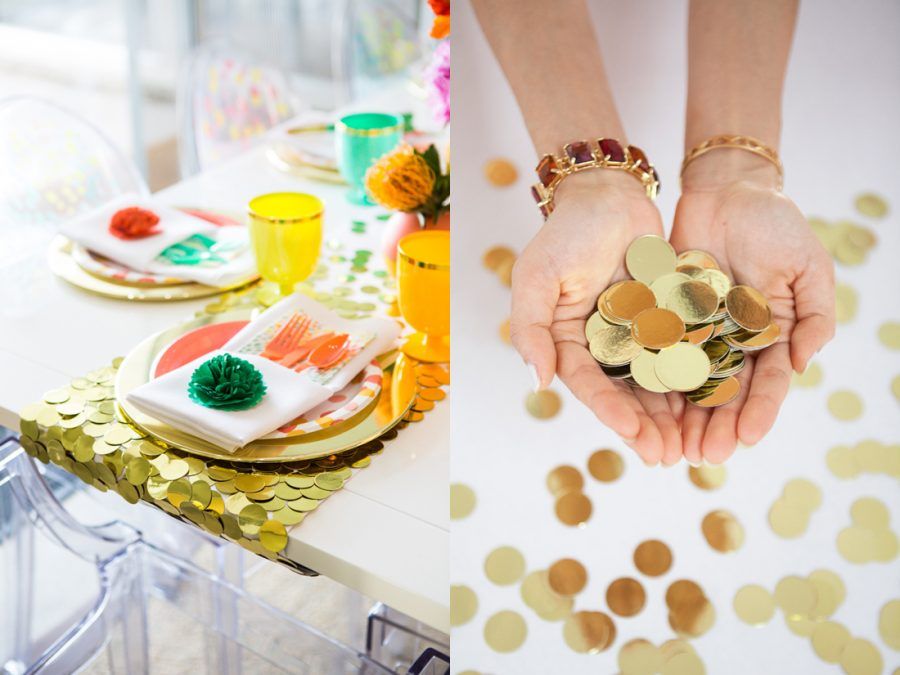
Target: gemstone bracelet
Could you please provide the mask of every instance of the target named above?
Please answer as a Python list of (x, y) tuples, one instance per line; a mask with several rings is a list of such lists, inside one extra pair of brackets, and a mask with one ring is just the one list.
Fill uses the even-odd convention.
[(590, 141), (579, 141), (570, 143), (564, 146), (562, 155), (547, 154), (543, 156), (535, 169), (540, 182), (532, 186), (531, 192), (543, 216), (547, 218), (553, 210), (555, 191), (566, 176), (585, 170), (604, 168), (623, 170), (639, 179), (649, 198), (655, 199), (660, 189), (659, 177), (654, 167), (650, 164), (642, 150), (632, 145), (623, 146), (615, 139), (601, 138), (594, 144)]

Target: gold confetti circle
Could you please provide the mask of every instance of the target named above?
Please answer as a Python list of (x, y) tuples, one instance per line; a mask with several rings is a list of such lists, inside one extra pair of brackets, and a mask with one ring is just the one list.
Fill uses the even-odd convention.
[(478, 598), (474, 591), (469, 587), (465, 585), (451, 585), (450, 590), (450, 622), (451, 626), (457, 626), (462, 625), (468, 622), (473, 618), (477, 611), (478, 605)]
[(742, 525), (732, 513), (724, 510), (717, 510), (705, 515), (701, 525), (702, 531), (709, 545), (715, 550), (723, 553), (736, 551), (742, 546), (744, 539), (744, 531)]
[(883, 641), (892, 649), (900, 651), (900, 599), (895, 599), (886, 603), (882, 608), (879, 615), (879, 633)]
[(658, 540), (646, 540), (637, 546), (633, 555), (633, 560), (636, 567), (640, 572), (648, 576), (654, 577), (663, 575), (670, 569), (673, 558), (670, 548), (663, 542)]
[[(635, 341), (646, 349), (656, 350), (671, 346), (679, 342), (685, 336), (685, 324), (681, 317), (676, 312), (666, 309), (651, 307), (640, 312), (635, 318), (631, 326), (632, 336)], [(678, 289), (688, 285), (683, 284)]]
[(862, 638), (851, 638), (841, 654), (840, 659), (841, 665), (847, 675), (881, 675), (884, 666), (882, 656), (876, 647), (870, 642)]
[(609, 449), (602, 449), (594, 452), (588, 459), (588, 470), (592, 477), (601, 482), (612, 482), (620, 478), (624, 470), (624, 462), (618, 453)]
[(725, 482), (727, 475), (726, 469), (724, 465), (711, 465), (705, 464), (698, 467), (689, 466), (688, 471), (688, 476), (692, 483), (699, 488), (705, 490), (714, 490), (720, 488)]
[(878, 499), (871, 497), (865, 497), (857, 500), (851, 505), (850, 513), (852, 522), (856, 525), (866, 529), (877, 530), (889, 527), (890, 517), (889, 512), (885, 505)]
[(531, 416), (537, 419), (549, 419), (555, 416), (559, 411), (561, 407), (561, 400), (558, 394), (551, 390), (541, 390), (541, 391), (529, 393), (526, 398), (525, 405), (526, 409)]
[(474, 491), (467, 485), (459, 483), (455, 483), (450, 485), (450, 517), (455, 520), (464, 518), (470, 515), (474, 509), (476, 504), (476, 496)]
[(587, 572), (584, 566), (576, 560), (569, 558), (565, 558), (557, 561), (550, 566), (547, 573), (547, 581), (552, 590), (562, 596), (573, 596), (582, 591), (587, 582)]
[(817, 599), (815, 586), (808, 580), (798, 576), (792, 575), (782, 578), (777, 584), (775, 590), (775, 601), (788, 618), (804, 618), (814, 609)]
[(499, 335), (502, 341), (508, 344), (511, 344), (510, 329), (510, 319), (506, 319), (499, 325)]
[(649, 391), (657, 393), (665, 393), (670, 391), (669, 387), (661, 382), (656, 373), (656, 369), (657, 353), (648, 349), (643, 349), (630, 363), (628, 368), (632, 378), (642, 388)]
[(857, 394), (848, 390), (841, 390), (833, 393), (829, 396), (827, 404), (829, 412), (838, 420), (847, 421), (855, 420), (861, 416), (863, 411), (863, 403)]
[(733, 603), (734, 610), (740, 619), (746, 623), (756, 626), (764, 625), (769, 622), (774, 614), (775, 602), (768, 590), (759, 585), (749, 584), (739, 589), (734, 598)]
[(503, 265), (508, 262), (515, 262), (516, 256), (513, 250), (505, 246), (494, 246), (486, 251), (482, 258), (483, 265), (488, 269), (496, 272)]
[(547, 475), (546, 484), (549, 491), (553, 496), (558, 497), (568, 492), (575, 492), (579, 491), (583, 488), (584, 482), (582, 474), (576, 467), (569, 465), (560, 465), (551, 470)]
[(612, 581), (606, 590), (606, 598), (607, 604), (612, 612), (620, 616), (627, 617), (634, 616), (642, 610), (646, 601), (646, 594), (640, 582), (632, 578), (624, 577)]
[(630, 275), (635, 279), (649, 285), (659, 277), (675, 272), (676, 260), (676, 253), (667, 240), (655, 235), (645, 235), (635, 239), (629, 246), (626, 252), (625, 261), (626, 267)]
[(892, 379), (891, 384), (891, 391), (894, 397), (900, 402), (900, 375), (897, 375)]
[(771, 322), (771, 310), (764, 296), (757, 290), (748, 286), (739, 285), (731, 288), (726, 297), (726, 308), (733, 321), (743, 329), (754, 332), (763, 331)]
[(821, 382), (823, 377), (823, 371), (819, 364), (814, 362), (809, 364), (806, 370), (802, 373), (794, 373), (792, 377), (792, 384), (798, 387), (809, 388), (818, 386)]
[(485, 560), (484, 569), (487, 578), (494, 583), (500, 585), (507, 585), (515, 583), (521, 579), (525, 571), (525, 560), (520, 551), (510, 546), (503, 546), (495, 549), (489, 553)]
[(278, 553), (286, 548), (288, 540), (286, 529), (284, 524), (274, 519), (269, 519), (259, 529), (259, 539), (262, 545), (268, 550), (274, 553)]
[(497, 187), (505, 187), (514, 183), (517, 179), (518, 173), (515, 167), (510, 161), (500, 158), (495, 158), (486, 162), (484, 166), (484, 173), (487, 180), (493, 185)]
[(553, 591), (549, 584), (549, 575), (547, 570), (538, 570), (528, 574), (522, 582), (520, 589), (520, 594), (525, 604), (537, 613), (540, 618), (547, 621), (561, 621), (570, 615), (575, 600), (570, 596), (564, 596)]
[(592, 505), (590, 499), (582, 493), (576, 492), (568, 492), (558, 498), (555, 505), (555, 512), (558, 519), (564, 524), (570, 526), (578, 526), (584, 524), (589, 518), (592, 512)]
[(663, 665), (663, 655), (659, 649), (646, 639), (638, 638), (625, 643), (619, 650), (617, 661), (621, 675), (652, 675), (659, 672)]
[(489, 647), (498, 653), (509, 653), (515, 651), (524, 643), (527, 635), (527, 626), (523, 617), (515, 611), (509, 610), (503, 610), (492, 615), (487, 621), (484, 627), (484, 638)]
[(616, 632), (615, 625), (610, 617), (603, 612), (593, 611), (580, 611), (572, 614), (566, 619), (563, 629), (564, 640), (571, 649), (578, 653), (597, 653), (606, 649), (614, 642)]
[(800, 508), (806, 511), (810, 511), (818, 509), (822, 501), (822, 495), (821, 491), (815, 484), (808, 480), (804, 479), (793, 479), (786, 484), (783, 492), (785, 501), (792, 506)]
[(674, 656), (669, 660), (664, 663), (660, 671), (660, 675), (705, 675), (706, 672), (704, 664), (698, 655), (694, 653), (682, 653)]
[(850, 632), (845, 627), (838, 623), (830, 621), (826, 621), (815, 625), (811, 637), (811, 644), (817, 656), (827, 663), (837, 663), (851, 638)]
[(877, 194), (871, 193), (862, 193), (855, 198), (855, 208), (863, 215), (873, 218), (883, 218), (888, 213), (888, 206), (885, 200)]
[(837, 323), (843, 324), (848, 323), (854, 319), (857, 313), (858, 303), (858, 298), (856, 290), (852, 287), (846, 284), (838, 283), (835, 288), (835, 315)]
[(888, 348), (896, 350), (900, 349), (900, 322), (894, 321), (890, 321), (882, 324), (878, 330), (878, 336), (880, 341)]
[[(709, 284), (699, 280), (691, 280), (674, 287), (666, 297), (665, 308), (678, 316), (686, 324), (691, 325), (705, 322), (716, 313), (719, 306), (719, 299), (717, 293)], [(672, 329), (674, 330), (676, 323), (672, 321)]]
[(768, 520), (773, 531), (778, 535), (784, 538), (796, 538), (805, 532), (809, 522), (809, 512), (801, 508), (791, 505), (783, 498), (775, 501), (769, 511)]

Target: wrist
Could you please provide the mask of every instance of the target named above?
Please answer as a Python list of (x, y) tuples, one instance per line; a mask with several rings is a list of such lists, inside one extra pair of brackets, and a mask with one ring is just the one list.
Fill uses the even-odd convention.
[(573, 199), (582, 199), (586, 196), (597, 195), (621, 194), (630, 198), (648, 199), (644, 187), (632, 176), (622, 171), (607, 169), (595, 169), (597, 170), (584, 171), (568, 176), (556, 189), (554, 201), (558, 204)]
[(681, 176), (682, 192), (716, 191), (738, 184), (751, 185), (762, 189), (779, 190), (781, 179), (778, 169), (772, 162), (765, 158), (748, 152), (739, 148), (722, 147), (694, 159), (685, 168)]

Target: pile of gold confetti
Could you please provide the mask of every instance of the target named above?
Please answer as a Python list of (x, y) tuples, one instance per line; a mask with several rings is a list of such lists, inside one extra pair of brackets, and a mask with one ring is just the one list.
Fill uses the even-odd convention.
[(780, 332), (765, 298), (756, 290), (746, 285), (733, 285), (711, 254), (698, 250), (689, 250), (677, 255), (669, 243), (655, 234), (636, 238), (626, 250), (625, 265), (632, 279), (615, 282), (598, 297), (596, 310), (586, 322), (585, 333), (591, 353), (608, 376), (652, 392), (682, 391), (691, 403), (703, 407), (716, 407), (734, 400), (740, 392), (740, 384), (735, 376), (744, 368), (746, 353), (759, 351), (775, 343)]

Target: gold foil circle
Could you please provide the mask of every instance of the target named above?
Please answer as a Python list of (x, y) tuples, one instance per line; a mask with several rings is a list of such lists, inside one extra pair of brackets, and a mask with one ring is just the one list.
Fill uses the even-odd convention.
[(816, 625), (810, 637), (813, 649), (819, 658), (828, 663), (838, 663), (844, 650), (851, 639), (851, 634), (843, 625), (829, 620)]
[(659, 672), (664, 663), (661, 651), (646, 639), (638, 638), (625, 643), (620, 649), (617, 662), (621, 675), (653, 675)]
[(597, 653), (605, 650), (614, 642), (616, 631), (615, 626), (611, 618), (602, 612), (594, 611), (580, 611), (572, 614), (566, 619), (563, 630), (564, 639), (567, 645), (574, 651), (580, 653)]
[(627, 364), (639, 354), (642, 348), (632, 337), (630, 326), (615, 326), (611, 325), (596, 332), (590, 341), (589, 346), (592, 356), (603, 365), (615, 366)]
[(739, 589), (734, 598), (733, 605), (735, 612), (740, 619), (746, 623), (756, 626), (764, 625), (769, 622), (774, 614), (775, 602), (768, 590), (759, 585), (751, 584)]
[(882, 608), (879, 614), (879, 633), (883, 641), (890, 647), (895, 650), (900, 651), (900, 599), (894, 599), (887, 602)]
[(650, 288), (656, 299), (657, 306), (663, 307), (668, 296), (672, 289), (680, 284), (691, 280), (691, 277), (686, 274), (679, 272), (672, 273), (663, 275), (657, 278), (650, 284)]
[(601, 482), (612, 482), (620, 478), (624, 470), (624, 462), (618, 453), (610, 449), (602, 449), (594, 452), (588, 459), (588, 470), (592, 477)]
[(451, 585), (450, 590), (450, 622), (451, 626), (457, 626), (462, 625), (468, 622), (473, 618), (477, 611), (478, 605), (478, 598), (474, 591), (469, 587), (465, 585)]
[(524, 642), (527, 636), (527, 626), (523, 616), (511, 610), (504, 610), (494, 614), (487, 620), (483, 632), (485, 641), (492, 650), (501, 653), (509, 653), (518, 649)]
[(705, 282), (698, 280), (691, 280), (677, 286), (672, 289), (666, 299), (665, 308), (675, 313), (687, 324), (695, 324), (705, 322), (716, 313), (719, 305), (719, 298), (714, 289)]
[(489, 580), (498, 585), (508, 585), (518, 582), (522, 577), (525, 571), (525, 559), (519, 550), (510, 546), (503, 546), (495, 549), (489, 553), (485, 560), (484, 567), (485, 574)]
[(840, 662), (841, 666), (848, 675), (879, 675), (883, 672), (884, 664), (882, 656), (875, 645), (862, 638), (851, 638), (841, 653)]
[(848, 390), (840, 390), (832, 393), (829, 397), (827, 403), (828, 410), (836, 419), (844, 421), (851, 421), (856, 419), (862, 415), (863, 409), (863, 404), (861, 399), (855, 392)]
[(856, 197), (854, 204), (857, 210), (862, 214), (871, 218), (882, 218), (886, 216), (888, 212), (888, 205), (884, 198), (874, 193), (862, 193)]
[(703, 349), (688, 343), (680, 343), (660, 351), (656, 361), (655, 368), (656, 374), (660, 381), (674, 391), (692, 391), (705, 383), (710, 373), (710, 361)]
[(548, 584), (553, 591), (562, 596), (573, 596), (582, 591), (587, 582), (587, 571), (581, 563), (571, 558), (565, 558), (557, 561), (551, 565), (547, 572)]
[(727, 471), (724, 465), (714, 465), (704, 464), (698, 467), (688, 467), (688, 476), (692, 483), (699, 488), (705, 490), (714, 490), (720, 488), (725, 482), (727, 475)]
[(711, 269), (719, 269), (718, 263), (712, 254), (705, 251), (694, 249), (681, 252), (677, 256), (677, 263), (679, 266), (684, 265), (690, 265), (702, 268)]
[(558, 594), (549, 586), (549, 575), (547, 570), (540, 570), (529, 573), (524, 579), (520, 587), (520, 594), (525, 604), (533, 610), (542, 619), (548, 621), (561, 621), (570, 615), (575, 601), (572, 597)]
[(716, 292), (717, 296), (720, 301), (724, 300), (732, 286), (731, 281), (725, 273), (718, 269), (706, 268), (700, 279), (704, 281)]
[(659, 350), (673, 345), (681, 341), (685, 334), (685, 325), (680, 316), (671, 310), (656, 308), (649, 308), (641, 312), (635, 317), (631, 327), (631, 333), (633, 338), (638, 344), (647, 349)]
[(704, 387), (695, 394), (688, 394), (688, 398), (690, 402), (697, 406), (710, 408), (725, 405), (736, 399), (740, 393), (741, 389), (740, 382), (733, 375), (722, 380), (715, 386), (708, 389)]
[(592, 505), (590, 499), (582, 493), (578, 492), (568, 492), (558, 498), (555, 505), (555, 512), (559, 520), (564, 524), (570, 526), (579, 526), (584, 524), (590, 517), (592, 510)]
[(626, 280), (612, 285), (605, 293), (602, 307), (598, 308), (602, 314), (611, 318), (618, 324), (632, 322), (641, 312), (656, 306), (656, 298), (648, 286), (638, 281)]
[(450, 517), (455, 520), (464, 518), (470, 515), (474, 509), (476, 504), (476, 496), (472, 488), (467, 485), (459, 483), (455, 483), (450, 485)]
[(657, 393), (665, 393), (672, 390), (661, 382), (656, 373), (656, 363), (658, 355), (654, 352), (644, 348), (630, 363), (630, 373), (635, 382), (645, 390)]
[(651, 577), (655, 577), (660, 576), (668, 572), (671, 567), (673, 557), (670, 549), (663, 541), (652, 539), (640, 543), (636, 548), (633, 555), (633, 560), (636, 567), (641, 573)]
[(635, 239), (626, 250), (625, 265), (630, 275), (635, 279), (644, 283), (649, 284), (662, 275), (674, 272), (676, 265), (676, 253), (667, 240), (655, 235), (645, 235)]
[(744, 539), (744, 528), (733, 514), (724, 510), (715, 510), (705, 516), (702, 522), (702, 531), (710, 547), (717, 551), (724, 553), (736, 551), (742, 546)]
[(748, 286), (740, 285), (732, 287), (726, 297), (726, 307), (731, 318), (743, 329), (754, 332), (762, 331), (771, 324), (771, 310), (764, 296), (757, 290)]
[(581, 473), (576, 467), (569, 465), (560, 465), (551, 470), (548, 474), (546, 480), (546, 484), (548, 489), (553, 496), (559, 497), (568, 492), (577, 492), (582, 490), (584, 483), (584, 479)]
[(776, 343), (780, 335), (780, 328), (777, 324), (773, 322), (762, 331), (757, 333), (753, 333), (748, 331), (738, 331), (734, 333), (723, 337), (725, 343), (734, 348), (749, 351), (756, 351), (770, 346)]
[(791, 575), (781, 579), (776, 586), (774, 595), (776, 602), (787, 618), (804, 618), (815, 608), (817, 601), (816, 589), (813, 583), (799, 576)]
[(638, 580), (624, 576), (611, 582), (606, 591), (606, 598), (607, 604), (612, 612), (620, 616), (629, 617), (636, 615), (643, 609), (646, 601), (646, 594), (642, 585)]
[(526, 409), (531, 416), (537, 419), (549, 419), (555, 416), (559, 411), (561, 407), (561, 399), (557, 393), (548, 389), (535, 392), (530, 392), (526, 398), (525, 405)]

